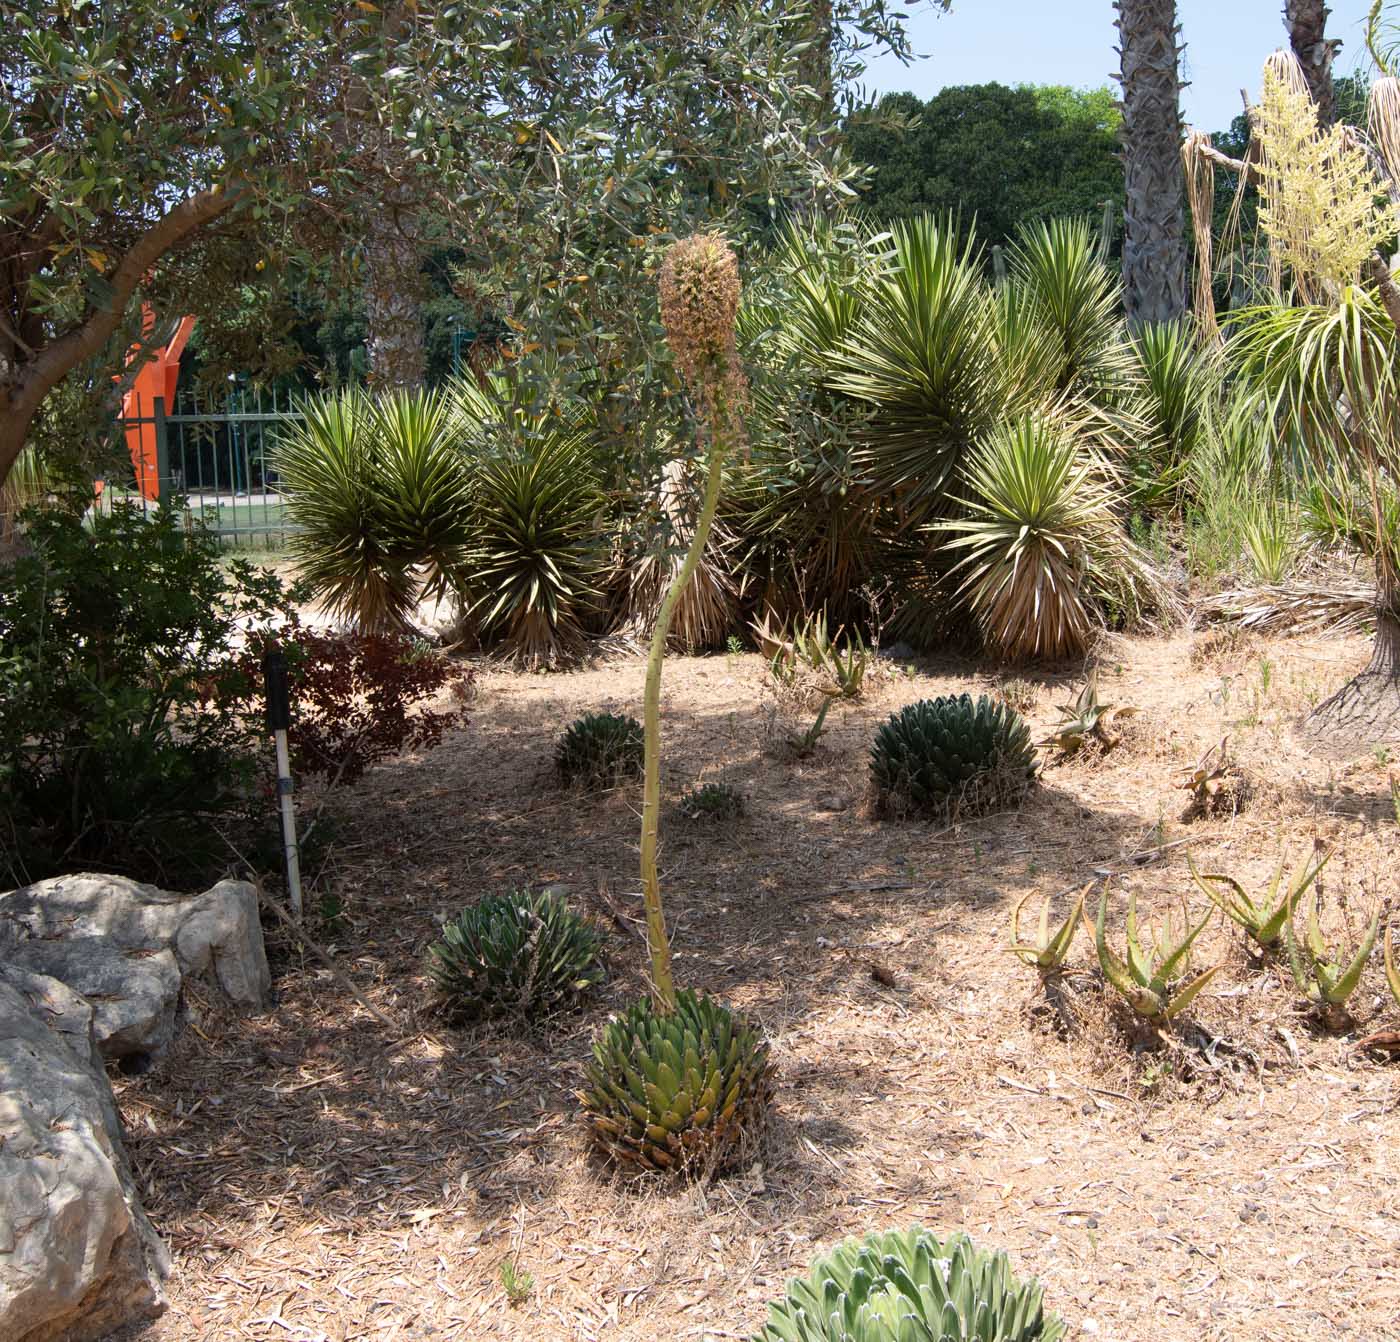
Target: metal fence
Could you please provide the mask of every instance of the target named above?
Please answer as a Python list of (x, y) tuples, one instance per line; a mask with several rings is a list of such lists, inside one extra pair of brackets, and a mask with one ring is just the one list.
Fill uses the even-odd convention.
[(271, 456), (281, 430), (301, 417), (292, 393), (234, 387), (218, 400), (178, 392), (172, 409), (160, 396), (127, 407), (135, 412), (120, 419), (131, 461), (130, 475), (106, 481), (104, 499), (135, 502), (148, 509), (158, 502), (182, 497), (191, 516), (203, 522), (229, 546), (256, 549), (281, 549), (292, 529)]

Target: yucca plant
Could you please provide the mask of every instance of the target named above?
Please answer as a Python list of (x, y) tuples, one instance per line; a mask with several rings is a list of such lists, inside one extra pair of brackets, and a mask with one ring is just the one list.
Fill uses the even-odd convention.
[(1099, 623), (1102, 598), (1110, 594), (1127, 603), (1147, 577), (1144, 564), (1116, 519), (1114, 490), (1103, 468), (1080, 447), (1062, 424), (1033, 413), (996, 429), (977, 447), (965, 469), (967, 516), (940, 522), (937, 529), (950, 535), (946, 549), (964, 552), (954, 572), (963, 571), (961, 591), (976, 616), (987, 644), (1010, 658), (1059, 658), (1082, 655)]
[(583, 648), (585, 619), (598, 601), (597, 581), (607, 558), (598, 527), (602, 502), (587, 434), (561, 420), (529, 416), (517, 413), (505, 440), (474, 463), (472, 540), (469, 561), (473, 612), (485, 637), (499, 637), (507, 654), (529, 670), (553, 666), (576, 656)]
[(1182, 1013), (1223, 966), (1219, 963), (1188, 980), (1191, 947), (1216, 912), (1213, 904), (1193, 928), (1188, 924), (1178, 928), (1169, 916), (1145, 947), (1139, 935), (1135, 892), (1129, 895), (1126, 931), (1126, 958), (1120, 958), (1108, 944), (1105, 928), (1108, 882), (1104, 883), (1093, 933), (1098, 960), (1106, 980), (1139, 1016), (1154, 1022), (1167, 1022)]
[(610, 787), (627, 778), (637, 776), (642, 770), (644, 754), (644, 737), (642, 725), (630, 716), (605, 713), (590, 713), (580, 717), (566, 729), (556, 748), (556, 769), (563, 780), (595, 788)]
[(953, 809), (970, 813), (999, 803), (1017, 800), (1033, 782), (1037, 768), (1028, 726), (1016, 711), (984, 695), (974, 701), (965, 694), (915, 702), (896, 713), (878, 730), (871, 750), (870, 769), (880, 807), (941, 815)]
[(1142, 375), (1142, 387), (1136, 399), (1137, 412), (1149, 431), (1146, 441), (1131, 454), (1126, 469), (1131, 504), (1138, 509), (1168, 508), (1175, 502), (1191, 460), (1208, 429), (1219, 377), (1215, 362), (1202, 350), (1194, 324), (1185, 321), (1168, 323), (1143, 323), (1134, 330), (1130, 339)]
[(1028, 891), (1014, 906), (1011, 919), (1011, 941), (1006, 949), (1027, 964), (1035, 967), (1045, 977), (1057, 974), (1062, 970), (1072, 944), (1075, 931), (1081, 918), (1084, 903), (1091, 886), (1086, 885), (1078, 894), (1067, 915), (1052, 934), (1049, 927), (1050, 897), (1046, 897), (1041, 910), (1037, 935), (1034, 941), (1023, 940), (1020, 929), (1021, 914), (1026, 904), (1034, 896), (1034, 891)]
[(918, 1225), (909, 1230), (872, 1235), (863, 1240), (849, 1239), (815, 1264), (809, 1276), (789, 1281), (783, 1299), (770, 1305), (768, 1321), (754, 1342), (1058, 1342), (1067, 1335), (1064, 1320), (1044, 1309), (1041, 1285), (1033, 1278), (1023, 1282), (1016, 1278), (1004, 1253), (977, 1249), (961, 1232), (942, 1240)]
[(1089, 742), (1093, 742), (1105, 750), (1113, 748), (1120, 739), (1111, 733), (1116, 721), (1136, 715), (1136, 707), (1104, 704), (1099, 701), (1095, 683), (1090, 679), (1073, 702), (1061, 705), (1062, 719), (1054, 725), (1049, 736), (1040, 744), (1054, 747), (1066, 755), (1074, 755)]
[(563, 1009), (605, 976), (600, 960), (601, 938), (589, 923), (574, 914), (556, 894), (518, 891), (505, 895), (487, 897), (470, 906), (444, 927), (442, 938), (430, 947), (430, 972), (450, 1012), (464, 1019), (506, 1014), (535, 1017)]
[(663, 1013), (645, 998), (611, 1020), (595, 1043), (582, 1097), (586, 1122), (597, 1145), (613, 1160), (651, 1172), (695, 1176), (724, 1172), (751, 1155), (765, 1127), (772, 1096), (772, 1070), (768, 1045), (754, 1026), (710, 998), (682, 988), (675, 992), (673, 1009)]
[(1285, 939), (1290, 970), (1297, 989), (1325, 1019), (1338, 1019), (1344, 1015), (1345, 1005), (1358, 986), (1373, 949), (1378, 934), (1381, 906), (1378, 901), (1359, 945), (1348, 960), (1345, 947), (1329, 945), (1320, 928), (1316, 890), (1306, 894), (1307, 911), (1305, 926), (1300, 936), (1297, 929), (1299, 911), (1302, 901), (1295, 905), (1285, 925)]
[(457, 445), (445, 400), (424, 392), (389, 392), (376, 399), (356, 389), (307, 400), (301, 417), (286, 426), (271, 457), (295, 527), (288, 546), (301, 571), (329, 612), (370, 632), (402, 631), (426, 588), (442, 592), (460, 578), (470, 525), (466, 459)]
[(1332, 854), (1329, 850), (1312, 856), (1281, 890), (1286, 860), (1281, 859), (1265, 894), (1258, 901), (1250, 896), (1239, 881), (1225, 873), (1201, 873), (1189, 855), (1187, 861), (1194, 882), (1221, 911), (1244, 930), (1257, 946), (1266, 951), (1275, 949), (1283, 939), (1284, 929), (1298, 902), (1317, 878)]

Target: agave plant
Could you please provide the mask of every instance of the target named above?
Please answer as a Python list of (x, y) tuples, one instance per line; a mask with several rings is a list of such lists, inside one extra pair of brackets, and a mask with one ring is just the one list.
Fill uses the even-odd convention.
[(1100, 620), (1099, 607), (1107, 595), (1129, 605), (1148, 578), (1144, 563), (1116, 520), (1116, 495), (1103, 468), (1078, 445), (1062, 423), (1032, 413), (996, 429), (977, 447), (965, 469), (967, 516), (938, 523), (937, 529), (952, 535), (945, 548), (965, 552), (956, 569), (965, 571), (961, 588), (990, 647), (1011, 658), (1060, 658), (1083, 654)]
[(1037, 968), (1042, 976), (1057, 974), (1061, 971), (1073, 941), (1074, 933), (1082, 915), (1084, 902), (1092, 885), (1086, 885), (1079, 893), (1068, 913), (1055, 932), (1051, 934), (1049, 926), (1050, 897), (1045, 898), (1041, 911), (1037, 936), (1034, 941), (1023, 941), (1020, 930), (1020, 919), (1022, 911), (1035, 892), (1030, 891), (1019, 900), (1013, 909), (1011, 920), (1011, 942), (1006, 949), (1024, 962)]
[(1285, 939), (1291, 974), (1298, 991), (1325, 1016), (1339, 1016), (1358, 986), (1373, 949), (1378, 933), (1381, 908), (1378, 901), (1366, 930), (1354, 954), (1346, 960), (1344, 948), (1330, 946), (1321, 931), (1315, 889), (1307, 895), (1306, 925), (1301, 938), (1296, 930), (1299, 908), (1296, 904), (1285, 925)]
[(583, 430), (559, 420), (519, 415), (505, 444), (487, 453), (476, 463), (473, 484), (473, 526), (470, 562), (471, 608), (485, 636), (497, 636), (517, 664), (532, 669), (553, 666), (578, 654), (583, 644), (585, 621), (598, 599), (597, 581), (607, 558), (598, 537), (602, 497), (595, 475), (591, 445)]
[(723, 782), (709, 782), (694, 788), (679, 800), (678, 807), (679, 812), (690, 820), (703, 821), (736, 819), (745, 812), (745, 800), (744, 795), (730, 784)]
[(1317, 878), (1332, 855), (1330, 851), (1315, 854), (1291, 879), (1287, 887), (1280, 893), (1286, 859), (1281, 859), (1265, 894), (1259, 901), (1252, 898), (1237, 879), (1222, 873), (1201, 873), (1188, 854), (1188, 867), (1196, 884), (1219, 909), (1242, 928), (1262, 950), (1272, 950), (1281, 942), (1286, 925), (1299, 901)]
[(1167, 1022), (1182, 1013), (1222, 967), (1219, 963), (1188, 980), (1191, 947), (1214, 915), (1214, 905), (1194, 927), (1177, 928), (1169, 918), (1145, 946), (1139, 935), (1135, 893), (1129, 895), (1126, 930), (1126, 959), (1120, 958), (1108, 944), (1105, 929), (1108, 887), (1105, 881), (1093, 932), (1098, 961), (1106, 979), (1138, 1015), (1153, 1022)]
[(1066, 755), (1076, 754), (1090, 740), (1107, 751), (1117, 744), (1120, 738), (1111, 734), (1115, 721), (1135, 715), (1137, 711), (1135, 707), (1103, 704), (1099, 701), (1095, 684), (1090, 679), (1073, 702), (1061, 706), (1062, 718), (1052, 729), (1048, 738), (1040, 744), (1054, 747)]
[(954, 807), (971, 810), (1019, 797), (1035, 779), (1036, 765), (1029, 730), (1022, 718), (1004, 704), (982, 695), (975, 702), (966, 694), (919, 701), (894, 714), (877, 732), (871, 751), (870, 770), (881, 806), (941, 814)]
[(582, 1097), (586, 1122), (596, 1143), (611, 1159), (653, 1172), (697, 1175), (723, 1172), (748, 1156), (764, 1127), (772, 1095), (772, 1067), (767, 1044), (755, 1027), (711, 999), (682, 988), (675, 991), (673, 1008), (666, 1012), (645, 998), (611, 1020), (595, 1043)]
[(295, 528), (288, 546), (301, 571), (328, 610), (370, 632), (402, 630), (426, 588), (441, 591), (457, 582), (464, 562), (470, 523), (466, 460), (454, 439), (451, 417), (444, 399), (422, 392), (390, 392), (377, 400), (356, 389), (308, 400), (301, 418), (285, 429), (272, 456)]
[(442, 939), (430, 947), (430, 972), (451, 1012), (462, 1019), (511, 1013), (531, 1017), (560, 1010), (605, 976), (599, 958), (601, 939), (591, 925), (569, 910), (557, 894), (519, 891), (507, 895), (486, 897), (468, 908), (444, 927)]
[(1022, 1282), (1015, 1277), (1005, 1254), (977, 1249), (965, 1235), (957, 1233), (942, 1241), (925, 1229), (918, 1227), (848, 1240), (815, 1264), (809, 1276), (789, 1282), (782, 1300), (770, 1305), (767, 1324), (754, 1342), (1058, 1342), (1067, 1335), (1064, 1320), (1044, 1310), (1041, 1287), (1035, 1278)]
[(642, 725), (630, 716), (605, 713), (591, 713), (580, 717), (566, 729), (556, 748), (556, 768), (562, 779), (595, 788), (612, 786), (625, 778), (639, 774), (643, 766), (644, 738)]

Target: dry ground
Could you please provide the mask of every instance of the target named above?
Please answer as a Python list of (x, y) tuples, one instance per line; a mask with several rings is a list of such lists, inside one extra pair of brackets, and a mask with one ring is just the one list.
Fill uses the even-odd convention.
[[(777, 761), (763, 750), (763, 663), (754, 655), (671, 660), (666, 670), (666, 791), (673, 798), (696, 781), (726, 778), (749, 795), (747, 818), (710, 827), (668, 816), (662, 858), (678, 980), (707, 987), (760, 1018), (780, 1066), (776, 1120), (761, 1160), (743, 1177), (685, 1190), (629, 1185), (598, 1169), (584, 1150), (572, 1095), (593, 1029), (641, 988), (633, 793), (561, 793), (550, 769), (558, 730), (586, 709), (639, 710), (643, 664), (627, 658), (561, 677), (484, 673), (466, 725), (433, 753), (383, 766), (339, 798), (338, 834), (313, 896), (338, 900), (344, 921), (316, 933), (399, 1031), (394, 1035), (270, 926), (281, 1004), (267, 1019), (237, 1022), (206, 1011), (156, 1071), (118, 1086), (150, 1212), (174, 1249), (173, 1307), (149, 1340), (220, 1339), (605, 1339), (635, 1342), (751, 1337), (786, 1279), (843, 1236), (919, 1222), (1005, 1248), (1082, 1337), (1130, 1341), (1400, 1339), (1400, 1065), (1353, 1051), (1357, 1034), (1400, 1022), (1372, 965), (1350, 1035), (1326, 1035), (1299, 1013), (1276, 968), (1251, 966), (1233, 930), (1212, 926), (1199, 961), (1229, 960), (1193, 1015), (1211, 1056), (1182, 1045), (1140, 1051), (1087, 972), (1090, 944), (1080, 936), (1079, 1027), (1066, 1039), (1053, 1030), (1034, 974), (1003, 953), (1010, 905), (1028, 888), (1059, 895), (1108, 868), (1152, 910), (1191, 896), (1185, 854), (1258, 884), (1286, 847), (1299, 859), (1317, 838), (1338, 846), (1325, 889), (1355, 925), (1374, 899), (1395, 897), (1399, 831), (1382, 757), (1340, 765), (1308, 758), (1292, 741), (1287, 722), (1365, 661), (1362, 640), (1250, 643), (1204, 660), (1186, 636), (1113, 643), (1101, 664), (1101, 697), (1141, 707), (1130, 741), (1101, 761), (1052, 768), (1022, 809), (953, 828), (872, 821), (865, 805), (865, 755), (875, 723), (912, 698), (994, 686), (986, 672), (953, 662), (880, 674), (860, 705), (834, 710), (820, 753), (806, 761)], [(451, 1030), (434, 1013), (422, 961), (442, 918), (487, 890), (556, 881), (608, 928), (612, 981), (584, 1011), (535, 1036)], [(1175, 774), (1226, 733), (1255, 790), (1240, 814), (1185, 824)], [(1073, 675), (1042, 678), (1032, 722), (1043, 729), (1077, 682)], [(507, 1257), (535, 1278), (529, 1299), (510, 1306), (499, 1281)]]

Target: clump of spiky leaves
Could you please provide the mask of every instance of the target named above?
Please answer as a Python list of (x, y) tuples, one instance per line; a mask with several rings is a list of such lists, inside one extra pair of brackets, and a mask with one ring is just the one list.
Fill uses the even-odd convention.
[(1130, 451), (1126, 471), (1129, 500), (1136, 509), (1170, 508), (1176, 500), (1191, 460), (1209, 427), (1209, 413), (1219, 376), (1217, 364), (1200, 346), (1197, 329), (1187, 321), (1166, 323), (1145, 323), (1131, 334), (1132, 346), (1142, 372), (1144, 386), (1136, 401), (1138, 413), (1149, 431), (1144, 442)]
[(445, 397), (419, 391), (393, 391), (375, 397), (350, 389), (307, 401), (301, 417), (287, 426), (272, 457), (295, 528), (288, 545), (300, 571), (330, 613), (353, 622), (366, 632), (402, 631), (420, 598), (446, 592), (461, 577), (471, 528), (467, 460), (455, 441), (451, 408)]
[(1387, 985), (1391, 994), (1397, 1005), (1400, 1005), (1400, 969), (1395, 961), (1392, 945), (1392, 932), (1388, 926), (1383, 941), (1384, 966)]
[(871, 753), (870, 770), (881, 810), (945, 815), (952, 811), (970, 813), (1018, 800), (1037, 776), (1034, 749), (1026, 723), (1013, 709), (984, 695), (975, 700), (966, 694), (919, 701), (900, 710), (877, 731)]
[(468, 907), (444, 927), (442, 939), (430, 947), (430, 972), (449, 1010), (456, 1018), (471, 1019), (510, 1014), (531, 1018), (561, 1010), (605, 976), (600, 960), (601, 938), (589, 923), (571, 911), (560, 897), (549, 892), (519, 892), (487, 897)]
[(684, 989), (675, 991), (672, 1009), (663, 1010), (646, 998), (612, 1019), (595, 1042), (581, 1097), (590, 1134), (606, 1156), (625, 1165), (659, 1173), (699, 1176), (722, 1172), (749, 1157), (765, 1126), (772, 1095), (772, 1067), (767, 1043), (753, 1025), (712, 999)]
[(1272, 950), (1282, 941), (1285, 927), (1298, 902), (1316, 879), (1331, 856), (1331, 850), (1315, 853), (1291, 878), (1287, 887), (1281, 890), (1286, 860), (1281, 859), (1264, 896), (1257, 900), (1250, 896), (1239, 881), (1225, 873), (1201, 873), (1188, 854), (1188, 865), (1195, 884), (1263, 950)]
[(532, 669), (556, 665), (578, 655), (584, 643), (584, 621), (598, 600), (597, 580), (607, 556), (599, 541), (598, 521), (602, 498), (597, 482), (591, 445), (584, 431), (555, 418), (517, 415), (508, 439), (480, 456), (473, 468), (474, 521), (471, 550), (472, 611), (485, 637), (500, 637), (505, 651), (520, 665)]
[(1345, 1005), (1358, 986), (1378, 936), (1381, 908), (1379, 900), (1356, 951), (1347, 959), (1345, 947), (1330, 945), (1321, 930), (1315, 887), (1305, 896), (1307, 908), (1305, 926), (1300, 936), (1297, 927), (1302, 900), (1294, 906), (1285, 925), (1285, 941), (1290, 969), (1296, 988), (1326, 1021), (1344, 1017)]
[(754, 1342), (1058, 1342), (1067, 1335), (1064, 1320), (1044, 1310), (1041, 1287), (1036, 1279), (1017, 1280), (1004, 1253), (979, 1250), (960, 1232), (942, 1240), (918, 1226), (871, 1236), (862, 1241), (850, 1239), (815, 1264), (809, 1276), (790, 1281), (782, 1300), (770, 1305), (767, 1324)]
[(1211, 818), (1219, 814), (1238, 812), (1249, 794), (1248, 780), (1232, 759), (1228, 750), (1228, 738), (1223, 738), (1218, 744), (1209, 748), (1195, 764), (1183, 771), (1177, 785), (1188, 793), (1190, 798), (1182, 819)]
[(1105, 601), (1130, 611), (1138, 605), (1138, 591), (1151, 581), (1139, 553), (1122, 530), (1115, 512), (1116, 494), (1105, 466), (1079, 446), (1064, 425), (1036, 413), (996, 427), (976, 448), (965, 469), (967, 516), (940, 522), (937, 529), (950, 534), (946, 549), (964, 552), (954, 572), (963, 572), (962, 591), (989, 646), (1009, 658), (1059, 658), (1082, 655), (1100, 625)]
[(745, 797), (730, 784), (723, 782), (709, 782), (694, 788), (679, 800), (678, 809), (682, 815), (689, 819), (699, 821), (732, 820), (743, 815), (745, 808)]
[(1108, 887), (1105, 881), (1093, 933), (1098, 960), (1106, 980), (1138, 1015), (1152, 1022), (1168, 1022), (1185, 1010), (1223, 965), (1218, 964), (1189, 979), (1191, 947), (1215, 914), (1213, 905), (1195, 926), (1178, 926), (1170, 916), (1154, 933), (1146, 947), (1139, 935), (1135, 893), (1129, 893), (1126, 929), (1126, 958), (1120, 958), (1108, 944), (1105, 927)]
[(1006, 949), (1027, 964), (1032, 965), (1044, 976), (1058, 974), (1062, 969), (1072, 944), (1075, 930), (1079, 922), (1090, 886), (1086, 886), (1079, 893), (1068, 913), (1055, 932), (1051, 933), (1049, 926), (1050, 899), (1047, 895), (1041, 910), (1037, 935), (1034, 941), (1022, 940), (1020, 928), (1021, 912), (1036, 892), (1030, 891), (1019, 900), (1013, 909), (1011, 921), (1011, 943)]
[(1034, 709), (1039, 701), (1040, 687), (1033, 682), (1022, 678), (1013, 677), (1001, 682), (997, 687), (996, 692), (999, 698), (1011, 708), (1022, 713), (1027, 713)]
[(755, 638), (769, 664), (774, 680), (792, 682), (803, 667), (821, 681), (820, 692), (852, 699), (860, 698), (872, 654), (859, 633), (853, 630), (842, 645), (843, 625), (831, 632), (825, 612), (805, 617), (789, 630), (786, 624), (774, 627), (771, 609), (750, 624)]
[(1061, 705), (1062, 719), (1054, 725), (1049, 736), (1040, 744), (1054, 747), (1066, 756), (1076, 754), (1089, 743), (1106, 752), (1118, 744), (1122, 737), (1112, 734), (1115, 721), (1135, 715), (1136, 707), (1104, 704), (1099, 701), (1095, 683), (1090, 679), (1073, 702)]
[(644, 752), (643, 728), (634, 717), (606, 713), (591, 713), (580, 717), (567, 728), (556, 748), (556, 766), (562, 780), (594, 788), (609, 787), (642, 771)]

